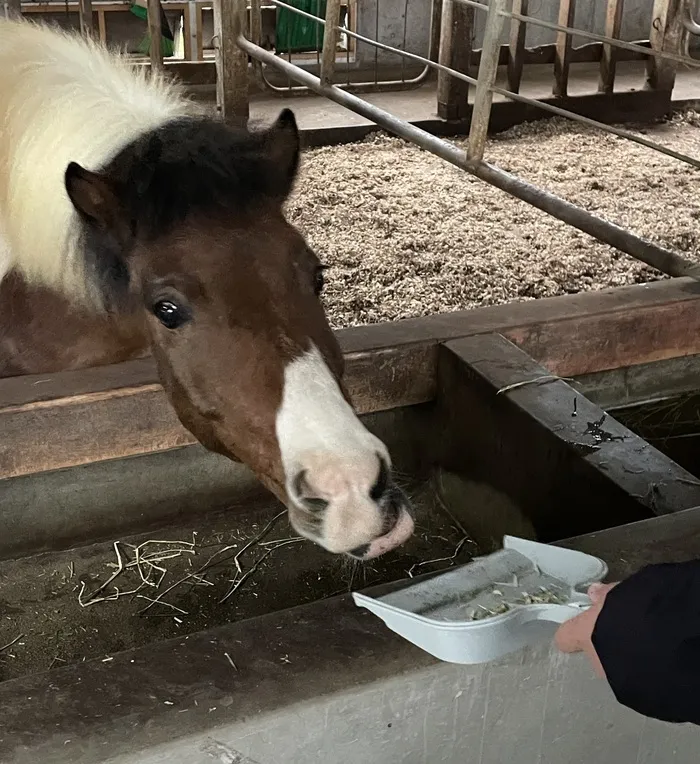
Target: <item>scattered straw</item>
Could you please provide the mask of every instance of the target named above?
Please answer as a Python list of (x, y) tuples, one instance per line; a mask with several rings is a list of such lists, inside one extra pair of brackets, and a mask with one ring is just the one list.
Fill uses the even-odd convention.
[(234, 670), (238, 671), (238, 667), (237, 666), (231, 657), (228, 652), (224, 652), (224, 655), (230, 664), (234, 669)]
[(470, 540), (468, 536), (464, 536), (458, 543), (453, 554), (451, 556), (422, 561), (414, 564), (407, 572), (410, 579), (414, 576), (414, 570), (423, 566), (440, 562), (449, 562), (454, 561), (459, 554), (462, 548), (467, 541)]
[(507, 385), (499, 389), (496, 394), (499, 395), (523, 387), (535, 384), (544, 384), (555, 381), (575, 382), (572, 378), (564, 377), (560, 377), (556, 375), (542, 375), (529, 380), (525, 380)]
[(10, 642), (1, 647), (0, 648), (0, 652), (2, 652), (16, 644), (20, 640), (26, 636), (25, 634), (20, 634)]

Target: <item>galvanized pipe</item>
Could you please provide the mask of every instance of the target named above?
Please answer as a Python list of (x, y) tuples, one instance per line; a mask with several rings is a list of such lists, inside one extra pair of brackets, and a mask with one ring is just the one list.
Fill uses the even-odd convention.
[(700, 279), (700, 266), (678, 254), (639, 237), (612, 223), (596, 216), (501, 169), (484, 161), (470, 162), (465, 153), (457, 147), (335, 86), (324, 86), (317, 77), (251, 43), (243, 35), (238, 35), (237, 44), (249, 55), (272, 67), (276, 67), (292, 79), (297, 81), (315, 92), (368, 119), (390, 132), (411, 142), (488, 183), (613, 247), (645, 263), (670, 276)]

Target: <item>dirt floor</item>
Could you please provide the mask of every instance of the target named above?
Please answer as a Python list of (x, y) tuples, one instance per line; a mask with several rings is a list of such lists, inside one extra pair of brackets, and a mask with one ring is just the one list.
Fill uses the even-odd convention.
[[(289, 219), (300, 227), (325, 263), (329, 264), (325, 299), (334, 327), (362, 324), (644, 282), (660, 278), (661, 274), (402, 140), (377, 133), (361, 143), (306, 152), (297, 189), (288, 204)], [(661, 245), (692, 255), (698, 253), (700, 208), (700, 170), (618, 137), (583, 128), (565, 120), (555, 119), (517, 127), (488, 140), (486, 160)], [(662, 124), (638, 130), (650, 139), (700, 158), (700, 113), (688, 112)]]

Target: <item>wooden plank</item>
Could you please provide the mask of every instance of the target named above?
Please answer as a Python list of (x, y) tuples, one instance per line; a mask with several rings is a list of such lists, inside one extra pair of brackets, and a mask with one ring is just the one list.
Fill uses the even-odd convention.
[[(0, 431), (4, 434), (0, 444), (0, 479), (112, 459), (161, 451), (195, 443), (195, 439), (180, 423), (157, 379), (152, 361), (144, 360), (90, 371), (0, 380)], [(430, 401), (434, 395), (435, 346), (418, 345), (369, 353), (353, 353), (346, 358), (346, 383), (358, 411), (362, 414)]]
[[(432, 0), (431, 29), (429, 55), (430, 61), (439, 62), (439, 55), (441, 32), (441, 27), (443, 0)], [(352, 31), (357, 31), (353, 29)]]
[(236, 41), (239, 34), (246, 32), (246, 7), (245, 0), (214, 0), (214, 18), (217, 79), (217, 102), (223, 119), (231, 124), (245, 126), (249, 118), (248, 77), (248, 55), (239, 48)]
[(107, 41), (106, 22), (105, 14), (104, 10), (100, 8), (98, 11), (98, 18), (99, 40), (105, 45)]
[(503, 20), (501, 13), (505, 8), (506, 0), (491, 0), (488, 9), (475, 95), (468, 140), (467, 153), (468, 160), (478, 162), (482, 160), (487, 136), (493, 96), (493, 89), (496, 79), (500, 49), (500, 39)]
[[(614, 89), (615, 78), (619, 49), (609, 44), (603, 44), (602, 54), (601, 58), (598, 91), (612, 95)], [(619, 40), (624, 6), (624, 0), (607, 0), (606, 18), (604, 35)]]
[(340, 18), (340, 8), (341, 4), (340, 0), (327, 0), (326, 7), (325, 22), (322, 52), (321, 57), (320, 80), (325, 86), (329, 87), (334, 84), (334, 80), (337, 46), (339, 38), (339, 30), (338, 26)]
[(615, 525), (698, 506), (700, 502), (700, 481), (611, 417), (561, 379), (542, 384), (521, 384), (545, 376), (548, 371), (509, 341), (497, 335), (482, 335), (452, 341), (441, 348), (438, 370), (439, 399), (444, 425), (444, 451), (435, 457), (448, 469), (503, 489), (503, 464), (508, 465), (507, 491), (534, 525), (539, 539), (550, 541), (573, 534), (591, 532)]
[[(557, 373), (568, 376), (700, 352), (700, 296), (694, 283), (678, 278), (648, 285), (493, 307), (379, 325), (352, 328), (337, 333), (347, 362), (346, 383), (360, 413), (367, 413), (426, 402), (435, 398), (437, 346), (441, 341), (497, 331), (511, 337)], [(153, 361), (147, 359), (83, 371), (0, 380), (0, 478), (170, 449), (193, 442), (193, 437), (182, 428), (159, 385)], [(74, 426), (80, 416), (81, 428)]]
[[(571, 35), (565, 32), (557, 32), (556, 51), (554, 65), (554, 76), (555, 80), (553, 94), (557, 97), (563, 97), (567, 95), (569, 74), (571, 60), (572, 40)], [(563, 26), (572, 27), (575, 19), (576, 0), (559, 0), (559, 12), (558, 23)]]
[(147, 0), (148, 22), (148, 32), (150, 36), (150, 53), (149, 51), (151, 69), (153, 72), (162, 73), (163, 69), (162, 30), (160, 0)]
[[(683, 33), (683, 10), (684, 0), (654, 0), (650, 38), (650, 44), (653, 50), (680, 53), (680, 44)], [(647, 77), (646, 86), (652, 89), (663, 91), (671, 95), (675, 83), (675, 79), (678, 66), (677, 62), (649, 57), (647, 63)]]
[[(465, 74), (469, 74), (472, 46), (475, 10), (454, 0), (443, 0), (441, 22), (441, 28), (439, 52), (439, 63)], [(437, 96), (438, 114), (441, 119), (452, 120), (463, 118), (468, 114), (469, 108), (468, 102), (469, 86), (466, 82), (456, 79), (446, 72), (438, 71)]]
[(661, 306), (649, 311), (621, 311), (605, 317), (583, 316), (554, 323), (537, 324), (504, 331), (506, 336), (547, 367), (552, 373), (569, 377), (632, 365), (681, 357), (700, 353), (700, 316), (697, 312), (697, 304), (693, 302), (680, 302)]
[[(516, 19), (511, 20), (510, 39), (508, 49), (507, 72), (508, 87), (512, 92), (519, 93), (522, 77), (525, 53), (525, 44), (527, 28), (526, 23)], [(513, 4), (512, 9), (514, 13), (518, 13), (522, 15), (528, 15), (528, 6), (529, 0), (513, 0)]]

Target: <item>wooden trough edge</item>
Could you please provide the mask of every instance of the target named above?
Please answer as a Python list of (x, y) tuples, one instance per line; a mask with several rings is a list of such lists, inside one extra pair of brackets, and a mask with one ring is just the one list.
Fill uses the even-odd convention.
[[(644, 285), (483, 308), (342, 330), (338, 334), (347, 364), (346, 381), (360, 414), (429, 402), (436, 396), (437, 346), (442, 342), (485, 333), (501, 333), (554, 373), (571, 376), (700, 353), (700, 285), (688, 279), (671, 279)], [(178, 448), (194, 443), (194, 439), (181, 425), (158, 382), (153, 360), (145, 359), (108, 367), (0, 380), (0, 479)]]

